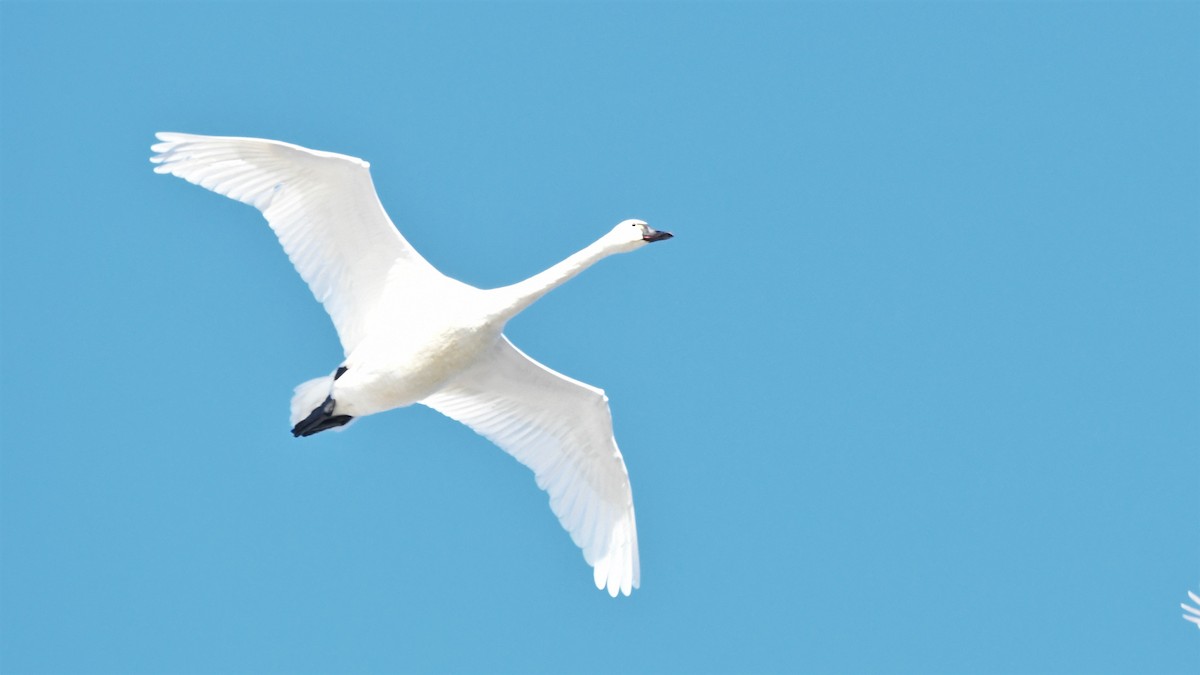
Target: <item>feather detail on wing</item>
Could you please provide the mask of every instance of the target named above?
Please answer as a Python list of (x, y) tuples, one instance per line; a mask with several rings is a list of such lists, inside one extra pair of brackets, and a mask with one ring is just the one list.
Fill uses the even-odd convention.
[(1200, 596), (1190, 590), (1187, 593), (1192, 602), (1196, 603), (1197, 606), (1191, 606), (1185, 603), (1181, 603), (1181, 608), (1185, 610), (1188, 614), (1181, 615), (1185, 620), (1193, 623), (1200, 627)]
[(641, 583), (635, 519), (630, 485), (624, 461), (613, 436), (611, 416), (605, 394), (600, 390), (564, 376), (529, 358), (502, 336), (482, 359), (422, 403), (474, 429), (533, 470), (538, 487), (548, 492), (552, 510), (583, 552), (585, 560), (594, 567), (594, 583), (614, 597), (620, 592), (627, 595)]
[(153, 145), (155, 172), (173, 175), (261, 210), (298, 272), (331, 316), (347, 356), (358, 345), (368, 328), (366, 324), (390, 277), (400, 265), (405, 276), (441, 275), (413, 249), (393, 225), (378, 200), (366, 162), (356, 158), (263, 139), (203, 136), (161, 132), (156, 135), (161, 142)]

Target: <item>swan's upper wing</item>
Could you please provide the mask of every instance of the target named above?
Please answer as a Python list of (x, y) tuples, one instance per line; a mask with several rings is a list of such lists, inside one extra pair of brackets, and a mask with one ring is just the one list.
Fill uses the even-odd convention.
[(201, 136), (177, 133), (157, 133), (160, 142), (152, 146), (156, 173), (168, 173), (261, 210), (299, 273), (332, 318), (347, 356), (363, 337), (370, 316), (394, 267), (402, 266), (405, 277), (440, 274), (413, 249), (392, 224), (377, 198), (366, 161), (344, 155), (315, 151), (282, 142), (249, 138)]
[(535, 362), (502, 337), (485, 357), (456, 378), (444, 389), (421, 403), (471, 427), (533, 470), (539, 487), (549, 493), (551, 508), (594, 569), (595, 584), (615, 597), (619, 590), (627, 595), (641, 583), (635, 519), (630, 485), (624, 461), (613, 436), (611, 417), (606, 397), (601, 390), (566, 377)]

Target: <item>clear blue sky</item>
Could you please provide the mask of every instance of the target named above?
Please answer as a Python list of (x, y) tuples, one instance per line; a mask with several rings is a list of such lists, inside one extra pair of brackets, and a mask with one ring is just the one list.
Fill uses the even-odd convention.
[[(1172, 673), (1200, 668), (1200, 633), (1179, 617), (1186, 590), (1200, 588), (1200, 11), (1198, 3), (551, 4), (9, 3), (0, 4), (1, 354), (0, 367), (0, 669), (12, 673), (755, 672), (952, 673)], [(347, 432), (296, 440), (287, 431), (291, 387), (338, 365), (337, 336), (255, 210), (151, 171), (149, 146), (155, 130), (270, 137), (369, 159), (384, 205), (412, 243), (443, 271), (478, 286), (507, 284), (541, 270), (631, 216), (677, 233), (673, 241), (603, 262), (518, 317), (509, 336), (545, 364), (608, 390), (635, 491), (642, 556), (642, 590), (615, 601), (593, 587), (588, 569), (523, 467), (470, 431), (428, 410), (413, 408), (368, 418)]]

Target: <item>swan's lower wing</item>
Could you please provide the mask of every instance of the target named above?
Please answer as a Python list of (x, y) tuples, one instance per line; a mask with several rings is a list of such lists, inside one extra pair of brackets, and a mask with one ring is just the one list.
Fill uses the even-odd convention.
[(155, 172), (175, 175), (205, 188), (253, 206), (262, 211), (296, 269), (331, 316), (347, 355), (353, 350), (367, 330), (367, 322), (391, 276), (410, 281), (425, 274), (439, 275), (406, 241), (391, 222), (378, 200), (366, 161), (348, 156), (310, 150), (299, 146), (265, 139), (201, 136), (176, 133), (158, 133), (160, 143), (153, 145)]
[(502, 337), (484, 358), (453, 380), (446, 388), (421, 403), (471, 427), (533, 470), (538, 486), (549, 493), (551, 508), (594, 569), (594, 583), (614, 597), (619, 591), (627, 595), (640, 584), (640, 576), (635, 518), (630, 485), (624, 461), (613, 436), (611, 416), (604, 391), (566, 377), (534, 361)]

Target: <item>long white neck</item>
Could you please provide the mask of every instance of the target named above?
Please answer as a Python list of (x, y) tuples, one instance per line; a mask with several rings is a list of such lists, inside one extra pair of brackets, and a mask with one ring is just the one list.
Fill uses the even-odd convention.
[(493, 290), (502, 298), (503, 308), (501, 312), (504, 321), (510, 319), (554, 288), (556, 288), (605, 257), (615, 252), (602, 238), (544, 271), (518, 283)]

